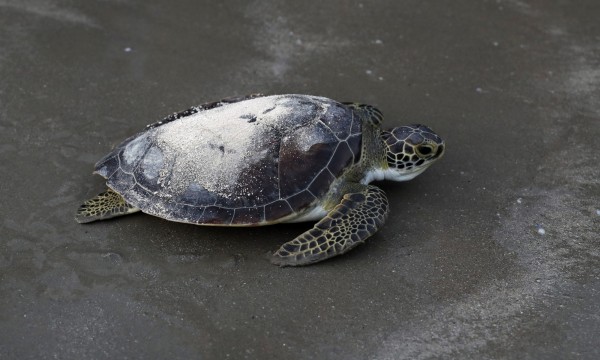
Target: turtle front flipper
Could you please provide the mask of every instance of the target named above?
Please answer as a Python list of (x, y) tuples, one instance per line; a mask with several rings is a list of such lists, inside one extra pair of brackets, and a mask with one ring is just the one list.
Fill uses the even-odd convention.
[(87, 223), (99, 220), (103, 220), (115, 217), (130, 214), (141, 210), (127, 203), (123, 198), (123, 197), (111, 189), (108, 190), (99, 194), (93, 198), (86, 201), (80, 206), (76, 213), (75, 218), (78, 223)]
[(367, 104), (347, 102), (341, 104), (343, 104), (355, 110), (363, 112), (365, 115), (365, 119), (372, 124), (376, 126), (380, 126), (383, 120), (383, 115), (381, 111), (375, 107), (371, 105)]
[(312, 228), (291, 241), (284, 244), (272, 257), (272, 262), (277, 265), (284, 266), (295, 266), (312, 264), (344, 253), (362, 243), (382, 226), (388, 215), (388, 203), (385, 193), (376, 186), (355, 184), (360, 190), (345, 194), (340, 203)]

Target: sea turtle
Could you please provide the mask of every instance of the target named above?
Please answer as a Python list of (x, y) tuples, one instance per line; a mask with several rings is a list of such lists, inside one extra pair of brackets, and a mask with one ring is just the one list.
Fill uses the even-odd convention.
[(382, 226), (388, 214), (388, 202), (385, 194), (380, 188), (368, 184), (374, 180), (406, 181), (416, 177), (443, 155), (445, 146), (442, 139), (425, 125), (407, 125), (383, 131), (379, 128), (383, 118), (382, 113), (373, 106), (355, 103), (342, 103), (327, 98), (307, 95), (279, 95), (267, 96), (255, 94), (196, 106), (147, 126), (145, 130), (127, 139), (95, 165), (95, 172), (107, 179), (108, 190), (85, 202), (77, 211), (76, 220), (83, 223), (129, 214), (139, 211), (173, 221), (203, 225), (234, 226), (257, 226), (287, 222), (318, 221), (313, 228), (281, 246), (272, 256), (273, 263), (284, 266), (304, 265), (316, 262), (344, 253), (362, 243)]

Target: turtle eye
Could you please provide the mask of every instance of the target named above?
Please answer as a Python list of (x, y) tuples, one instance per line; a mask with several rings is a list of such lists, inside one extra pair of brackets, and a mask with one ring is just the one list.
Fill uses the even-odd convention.
[(416, 149), (419, 155), (423, 156), (427, 156), (431, 154), (433, 151), (433, 147), (429, 145), (420, 145), (416, 147)]

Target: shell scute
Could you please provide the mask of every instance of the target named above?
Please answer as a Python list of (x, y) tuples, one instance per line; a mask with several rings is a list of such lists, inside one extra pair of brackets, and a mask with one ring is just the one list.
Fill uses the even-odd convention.
[(134, 169), (145, 156), (148, 150), (152, 144), (149, 138), (148, 134), (143, 134), (125, 145), (121, 153), (120, 158), (121, 159), (120, 166), (123, 171), (132, 173)]
[(269, 204), (265, 205), (264, 208), (265, 219), (277, 219), (285, 217), (293, 213), (293, 209), (292, 209), (287, 201), (283, 200), (279, 200)]
[(288, 204), (289, 203), (291, 207), (297, 211), (301, 209), (305, 208), (316, 200), (316, 199), (309, 191), (305, 190), (301, 192), (288, 198), (287, 199)]
[(119, 161), (118, 154), (112, 153), (102, 159), (96, 164), (94, 172), (106, 178), (111, 177), (119, 168)]
[(335, 179), (328, 169), (325, 169), (317, 175), (309, 186), (308, 189), (313, 195), (320, 198), (329, 190), (329, 186)]
[[(353, 121), (360, 121), (357, 119), (353, 119), (353, 110), (340, 104), (334, 104), (329, 106), (328, 111), (321, 116), (320, 120), (332, 133), (338, 140), (346, 140), (351, 134)], [(347, 119), (344, 121), (340, 121), (340, 119)]]
[(264, 221), (264, 207), (260, 207), (242, 208), (236, 208), (231, 224), (257, 224)]
[(331, 138), (329, 142), (319, 142), (314, 144), (304, 151), (299, 145), (295, 144), (283, 148), (281, 152), (280, 165), (280, 172), (280, 193), (283, 198), (288, 197), (306, 189), (313, 180), (326, 166), (337, 144)]
[(196, 183), (192, 183), (175, 202), (188, 205), (197, 206), (205, 206), (208, 204), (213, 204), (217, 201), (217, 197), (202, 186)]
[(224, 208), (216, 206), (207, 206), (203, 211), (203, 213), (199, 220), (200, 223), (211, 224), (231, 224), (232, 218), (233, 220), (234, 210), (232, 209)]
[(354, 155), (349, 146), (346, 142), (341, 142), (337, 147), (327, 167), (334, 176), (338, 176), (342, 174), (342, 172), (352, 164), (354, 159)]

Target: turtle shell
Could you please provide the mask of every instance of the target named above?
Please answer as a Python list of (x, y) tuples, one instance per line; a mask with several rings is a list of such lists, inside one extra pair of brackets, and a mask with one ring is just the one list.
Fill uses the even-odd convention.
[(224, 102), (192, 108), (197, 111), (182, 112), (186, 116), (172, 116), (123, 142), (96, 165), (96, 173), (106, 177), (108, 186), (123, 196), (126, 201), (146, 213), (170, 220), (199, 224), (230, 225), (256, 225), (272, 223), (290, 218), (317, 205), (336, 178), (340, 177), (347, 168), (360, 160), (362, 123), (350, 107), (327, 98), (304, 95), (275, 95), (277, 96), (252, 97), (232, 103)]

